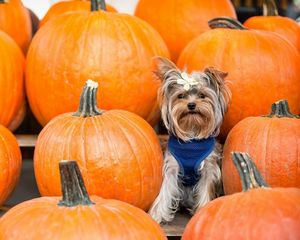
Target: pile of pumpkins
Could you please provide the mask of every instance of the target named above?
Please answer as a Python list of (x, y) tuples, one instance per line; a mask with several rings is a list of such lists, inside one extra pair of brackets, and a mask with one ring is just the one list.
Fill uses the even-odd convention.
[[(12, 133), (21, 123), (26, 113), (27, 101), (35, 117), (44, 128), (39, 135), (34, 154), (34, 168), (37, 184), (42, 197), (22, 203), (13, 208), (0, 219), (0, 239), (167, 239), (162, 229), (146, 213), (159, 192), (162, 181), (163, 155), (157, 135), (153, 127), (160, 121), (160, 113), (156, 95), (161, 83), (153, 74), (152, 57), (159, 56), (170, 58), (181, 68), (191, 72), (212, 66), (228, 73), (227, 80), (232, 93), (232, 99), (219, 138), (224, 144), (224, 155), (222, 169), (225, 196), (211, 202), (197, 213), (187, 226), (183, 239), (300, 239), (300, 122), (300, 25), (294, 20), (279, 16), (273, 0), (264, 0), (264, 16), (251, 17), (243, 24), (239, 23), (232, 3), (228, 0), (183, 1), (167, 0), (139, 0), (134, 16), (118, 13), (116, 9), (98, 0), (76, 0), (62, 1), (52, 6), (39, 24), (36, 34), (29, 13), (20, 0), (0, 0), (0, 170), (0, 204), (4, 204), (17, 184), (20, 175), (22, 159), (17, 141)], [(249, 166), (239, 173), (250, 171), (250, 176), (259, 176), (248, 155), (232, 152), (248, 152), (262, 176), (273, 189), (256, 183), (246, 184), (247, 175), (242, 184), (232, 159), (244, 160), (237, 169)], [(251, 189), (255, 185), (263, 188)]]

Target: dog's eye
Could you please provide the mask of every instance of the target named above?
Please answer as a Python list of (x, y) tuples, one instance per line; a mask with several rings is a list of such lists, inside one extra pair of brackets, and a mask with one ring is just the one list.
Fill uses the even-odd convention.
[(205, 97), (205, 95), (201, 93), (200, 95), (199, 93), (199, 98), (204, 99)]
[(178, 99), (183, 99), (184, 98), (184, 94), (179, 94), (178, 97)]

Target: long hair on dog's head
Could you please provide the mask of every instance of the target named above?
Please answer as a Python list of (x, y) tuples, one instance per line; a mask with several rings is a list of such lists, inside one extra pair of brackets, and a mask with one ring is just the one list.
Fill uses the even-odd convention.
[(200, 139), (218, 135), (225, 114), (231, 97), (230, 91), (224, 80), (227, 74), (213, 68), (207, 68), (202, 72), (193, 72), (191, 75), (181, 71), (169, 60), (165, 58), (157, 57), (155, 59), (156, 69), (155, 73), (162, 82), (161, 88), (159, 89), (158, 96), (163, 120), (166, 127), (170, 133), (185, 141), (196, 138)]

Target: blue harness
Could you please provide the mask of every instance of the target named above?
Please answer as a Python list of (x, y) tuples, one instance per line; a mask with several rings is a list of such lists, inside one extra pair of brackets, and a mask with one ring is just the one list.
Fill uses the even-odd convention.
[(184, 186), (192, 186), (196, 184), (200, 178), (199, 174), (198, 169), (200, 165), (204, 160), (213, 150), (216, 142), (214, 137), (210, 137), (206, 139), (195, 139), (185, 142), (175, 136), (171, 135), (168, 142), (168, 148), (173, 157), (176, 159), (180, 167), (180, 177), (182, 178)]

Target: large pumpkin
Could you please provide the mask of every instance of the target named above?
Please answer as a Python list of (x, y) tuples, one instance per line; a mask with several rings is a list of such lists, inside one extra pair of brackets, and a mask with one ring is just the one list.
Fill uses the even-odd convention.
[(21, 152), (16, 139), (13, 135), (8, 129), (1, 125), (0, 126), (0, 183), (0, 205), (2, 205), (8, 198), (14, 189), (18, 181), (20, 174), (22, 162)]
[(31, 22), (29, 11), (24, 7), (21, 0), (0, 0), (0, 30), (2, 30), (12, 37), (20, 47), (24, 53), (26, 53), (31, 40), (32, 35)]
[(56, 196), (60, 195), (60, 187), (58, 165), (59, 159), (73, 159), (77, 161), (81, 170), (90, 194), (97, 195), (106, 198), (112, 198), (124, 201), (147, 210), (159, 192), (162, 180), (162, 153), (158, 138), (150, 125), (144, 120), (135, 114), (121, 110), (102, 111), (97, 109), (96, 104), (96, 97), (97, 83), (88, 81), (82, 94), (79, 110), (75, 113), (67, 113), (56, 117), (47, 124), (38, 137), (34, 155), (34, 169), (37, 182), (40, 193), (44, 196)]
[[(72, 0), (68, 1), (64, 1), (58, 2), (50, 7), (50, 8), (45, 15), (41, 21), (39, 26), (41, 27), (42, 26), (51, 19), (53, 19), (58, 16), (59, 16), (68, 12), (75, 11), (90, 11), (91, 7), (91, 1), (75, 0)], [(106, 5), (106, 7), (107, 11), (112, 12), (116, 12), (115, 8), (109, 5)]]
[(248, 19), (244, 22), (244, 26), (251, 29), (268, 30), (279, 34), (285, 38), (289, 41), (300, 51), (300, 27), (295, 20), (288, 17), (279, 16), (278, 13), (275, 1), (273, 0), (264, 0), (264, 16), (254, 16)]
[(231, 152), (236, 151), (248, 152), (255, 160), (255, 162), (262, 175), (272, 187), (300, 187), (300, 121), (299, 117), (290, 113), (288, 109), (288, 105), (286, 101), (280, 101), (272, 105), (272, 112), (269, 116), (249, 117), (241, 121), (232, 129), (227, 138), (224, 147), (224, 156), (222, 164), (223, 181), (225, 193), (228, 194), (241, 191), (241, 187), (238, 180), (238, 175), (234, 168), (231, 159)]
[(23, 55), (21, 51), (17, 45), (12, 38), (5, 33), (0, 30), (0, 97), (0, 124), (10, 128), (11, 130), (15, 130), (24, 118), (25, 112), (25, 104), (24, 100), (25, 96), (24, 91), (24, 85), (23, 81), (24, 73), (24, 66), (25, 60)]
[(184, 50), (179, 58), (178, 65), (181, 68), (187, 68), (188, 71), (202, 70), (207, 67), (214, 67), (228, 73), (227, 79), (232, 93), (232, 101), (229, 107), (222, 126), (220, 135), (223, 142), (231, 128), (241, 120), (249, 116), (256, 116), (264, 114), (268, 111), (270, 105), (279, 99), (288, 99), (291, 108), (296, 114), (300, 113), (300, 54), (290, 43), (275, 33), (257, 30), (247, 30), (239, 23), (235, 19), (218, 18), (209, 22), (212, 27), (216, 28), (201, 35), (190, 43)]
[(79, 98), (82, 86), (87, 79), (92, 78), (99, 82), (101, 91), (98, 97), (101, 98), (100, 107), (104, 109), (121, 109), (134, 112), (153, 124), (159, 121), (159, 110), (157, 104), (157, 91), (161, 82), (153, 75), (152, 70), (151, 58), (156, 55), (168, 56), (167, 47), (159, 35), (150, 25), (135, 17), (126, 14), (112, 13), (94, 9), (95, 11), (88, 12), (84, 11), (65, 14), (51, 21), (37, 32), (33, 40), (27, 57), (26, 74), (26, 87), (30, 106), (36, 118), (43, 125), (59, 114), (76, 110), (77, 104), (72, 100)]
[(227, 196), (221, 197), (209, 203), (197, 212), (188, 224), (181, 239), (186, 240), (210, 240), (214, 239), (223, 240), (241, 239), (270, 240), (293, 240), (300, 239), (299, 222), (300, 224), (300, 189), (296, 188), (271, 188), (267, 187), (256, 168), (251, 162), (248, 155), (239, 153), (234, 153), (235, 158), (243, 182), (244, 192), (237, 193)]
[[(0, 240), (51, 240), (57, 239), (72, 240), (112, 240), (116, 239), (121, 240), (145, 240), (167, 240), (160, 226), (151, 219), (151, 217), (141, 210), (135, 207), (123, 202), (115, 200), (106, 200), (95, 196), (89, 197), (76, 162), (72, 161), (60, 161), (60, 167), (63, 197), (44, 197), (38, 198), (24, 202), (10, 209), (0, 220)], [(106, 179), (108, 184), (110, 179)]]
[(236, 17), (236, 14), (233, 6), (230, 0), (207, 0), (203, 1), (195, 0), (186, 0), (182, 1), (174, 0), (139, 0), (135, 11), (135, 15), (151, 24), (161, 35), (167, 44), (171, 53), (172, 60), (176, 61), (180, 53), (191, 40), (204, 32), (210, 29), (207, 23), (210, 19), (221, 16)]

